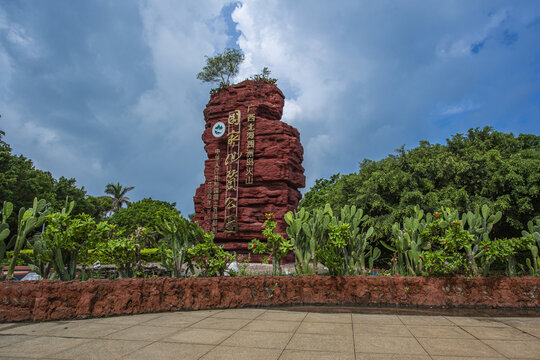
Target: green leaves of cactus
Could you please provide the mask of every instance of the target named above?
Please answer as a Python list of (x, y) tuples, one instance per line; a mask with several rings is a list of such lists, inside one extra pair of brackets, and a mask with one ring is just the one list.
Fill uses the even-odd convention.
[(13, 204), (10, 202), (8, 202), (4, 201), (2, 211), (2, 223), (5, 223), (12, 213), (13, 209)]

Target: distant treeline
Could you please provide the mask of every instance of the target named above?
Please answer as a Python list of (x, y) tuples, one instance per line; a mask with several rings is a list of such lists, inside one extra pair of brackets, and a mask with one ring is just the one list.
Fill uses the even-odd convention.
[(540, 136), (529, 134), (515, 135), (496, 131), (489, 127), (468, 130), (467, 134), (457, 134), (448, 139), (446, 145), (432, 144), (427, 141), (421, 141), (418, 147), (408, 150), (403, 146), (393, 154), (379, 161), (363, 160), (358, 172), (346, 175), (336, 174), (327, 179), (318, 179), (315, 184), (303, 197), (299, 206), (310, 210), (323, 207), (327, 202), (335, 211), (346, 205), (353, 205), (364, 210), (370, 220), (364, 225), (375, 229), (373, 241), (385, 240), (391, 236), (392, 225), (414, 214), (414, 207), (418, 206), (428, 212), (435, 212), (442, 208), (453, 208), (460, 212), (472, 211), (485, 204), (495, 211), (501, 211), (503, 215), (493, 230), (493, 237), (499, 238), (520, 236), (528, 221), (540, 216)]

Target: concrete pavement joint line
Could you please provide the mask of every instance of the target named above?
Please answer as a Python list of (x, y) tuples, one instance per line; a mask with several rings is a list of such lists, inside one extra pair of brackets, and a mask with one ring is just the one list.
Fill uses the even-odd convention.
[(354, 331), (354, 321), (352, 317), (352, 313), (350, 314), (351, 318), (351, 322), (352, 334), (353, 344), (354, 358), (355, 360), (357, 359), (356, 350), (355, 334)]
[(403, 320), (400, 315), (396, 315), (400, 321), (406, 328), (412, 336), (417, 342), (420, 346), (426, 353), (429, 357), (429, 358), (433, 360), (433, 358), (431, 355), (418, 339), (415, 334), (411, 331), (409, 327)]
[[(249, 321), (244, 325), (238, 329), (229, 336), (225, 338), (220, 342), (213, 347), (205, 353), (201, 355), (198, 359), (200, 359), (202, 358), (215, 349), (219, 346), (224, 342), (233, 336), (256, 319), (260, 317), (263, 314), (267, 312), (267, 310), (266, 310), (262, 312), (254, 318)], [(229, 320), (231, 319), (224, 318), (224, 320)], [(214, 314), (210, 316), (214, 316), (216, 314)]]
[[(127, 358), (132, 354), (158, 342), (167, 337), (171, 335), (169, 334), (160, 338), (150, 342), (150, 343), (138, 349), (132, 350), (134, 351), (129, 352), (120, 358), (126, 359)], [(164, 314), (155, 318), (146, 320), (140, 323), (135, 324), (129, 327), (130, 328), (136, 326), (143, 324), (149, 321), (156, 320), (166, 315)], [(213, 315), (212, 313), (212, 315), (208, 315), (204, 317), (198, 321), (192, 324), (191, 324), (185, 328), (181, 328), (181, 329), (185, 329), (190, 327), (195, 324), (203, 320), (208, 318)], [(219, 311), (215, 313), (219, 313), (223, 311), (221, 310)], [(181, 312), (184, 313), (190, 313), (188, 312)], [(125, 330), (129, 328), (125, 328), (124, 331)], [(119, 330), (119, 331), (123, 331), (123, 330)], [(138, 341), (140, 340), (135, 340)]]
[[(540, 339), (540, 337), (539, 337), (534, 334), (528, 332), (524, 330), (520, 329), (516, 327), (510, 323), (510, 324), (503, 321), (499, 321), (502, 323), (505, 324), (505, 325), (517, 330), (528, 335), (532, 336), (537, 339)], [(498, 321), (500, 320), (496, 320)]]
[(283, 354), (283, 353), (290, 343), (293, 338), (296, 334), (298, 330), (310, 312), (306, 312), (304, 316), (295, 329), (292, 335), (287, 343), (281, 351), (280, 356), (279, 354), (278, 360), (282, 358)]
[(478, 340), (483, 344), (487, 346), (497, 353), (498, 354), (502, 356), (506, 359), (510, 359), (503, 354), (502, 354), (494, 348), (477, 337), (473, 334), (468, 331), (459, 325), (455, 323), (448, 319), (447, 318), (446, 316), (442, 316), (447, 320), (450, 321), (456, 326), (467, 333), (472, 336), (477, 340)]

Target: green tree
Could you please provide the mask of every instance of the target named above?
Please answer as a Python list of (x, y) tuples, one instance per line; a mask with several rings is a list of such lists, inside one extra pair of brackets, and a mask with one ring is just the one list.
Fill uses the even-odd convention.
[[(47, 209), (58, 211), (63, 207), (67, 196), (71, 200), (75, 200), (76, 204), (73, 214), (87, 213), (97, 219), (101, 218), (103, 214), (103, 207), (107, 204), (107, 200), (96, 201), (94, 197), (88, 196), (84, 187), (77, 187), (75, 178), (60, 177), (57, 181), (50, 172), (36, 169), (32, 161), (21, 155), (14, 155), (11, 146), (4, 141), (5, 132), (0, 130), (0, 202), (7, 201), (12, 203), (15, 209), (32, 207), (34, 197), (46, 200)], [(8, 220), (11, 232), (16, 231), (16, 221), (13, 217)], [(109, 205), (106, 210), (110, 209)]]
[(127, 204), (127, 208), (121, 208), (111, 216), (109, 222), (116, 225), (121, 229), (125, 230), (126, 234), (132, 234), (138, 227), (143, 227), (148, 230), (149, 242), (147, 245), (155, 245), (154, 241), (158, 238), (158, 234), (156, 229), (166, 221), (174, 221), (180, 217), (180, 211), (175, 208), (176, 204), (163, 201), (155, 200), (150, 198), (146, 198), (139, 201)]
[(494, 226), (492, 236), (500, 238), (518, 236), (528, 221), (540, 214), (540, 136), (525, 134), (515, 135), (494, 131), (491, 127), (471, 129), (465, 134), (455, 134), (443, 145), (421, 141), (418, 147), (408, 150), (402, 147), (393, 154), (379, 161), (365, 160), (361, 162), (359, 171), (353, 174), (332, 176), (330, 180), (320, 179), (312, 189), (306, 193), (300, 205), (310, 211), (321, 206), (324, 202), (329, 202), (333, 209), (338, 209), (347, 204), (363, 208), (370, 217), (367, 225), (374, 226), (376, 240), (385, 240), (389, 238), (393, 224), (413, 215), (415, 205), (427, 212), (434, 212), (443, 207), (453, 208), (461, 212), (474, 211), (477, 206), (487, 205), (495, 211), (503, 212), (502, 220)]
[(111, 213), (119, 210), (124, 204), (128, 204), (130, 202), (130, 198), (126, 196), (127, 192), (132, 190), (136, 187), (132, 186), (128, 187), (123, 187), (119, 182), (116, 184), (110, 183), (106, 185), (105, 193), (110, 196), (105, 196), (110, 198), (112, 202), (111, 204), (112, 206), (110, 210)]
[(219, 87), (229, 86), (231, 79), (237, 75), (239, 70), (239, 65), (244, 61), (245, 55), (238, 49), (226, 48), (223, 53), (219, 53), (213, 57), (206, 56), (206, 64), (203, 68), (203, 70), (197, 74), (197, 79), (198, 79), (204, 82), (215, 83), (219, 83)]

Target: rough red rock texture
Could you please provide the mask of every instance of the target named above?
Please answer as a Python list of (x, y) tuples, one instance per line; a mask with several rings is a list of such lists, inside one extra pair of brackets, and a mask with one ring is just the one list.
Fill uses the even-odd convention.
[(171, 278), (108, 280), (98, 280), (62, 282), (58, 281), (12, 281), (0, 283), (0, 322), (55, 320), (167, 311), (231, 308), (293, 304), (344, 304), (439, 307), (470, 307), (540, 309), (540, 278), (515, 278), (497, 277), (468, 279), (464, 277), (443, 278), (367, 276), (333, 277), (316, 276), (284, 277), (261, 276), (229, 278), (191, 278), (181, 279)]
[[(284, 95), (276, 86), (265, 82), (247, 81), (225, 88), (212, 96), (204, 111), (205, 129), (202, 138), (208, 158), (205, 162), (205, 182), (197, 189), (194, 197), (195, 219), (207, 232), (212, 230), (212, 216), (208, 217), (208, 185), (213, 183), (216, 164), (215, 155), (216, 148), (220, 150), (219, 169), (219, 180), (218, 223), (215, 239), (217, 243), (225, 243), (225, 249), (234, 251), (247, 249), (247, 242), (254, 238), (261, 238), (262, 225), (265, 220), (265, 213), (271, 212), (275, 213), (279, 232), (284, 235), (286, 227), (283, 217), (285, 213), (296, 208), (301, 197), (298, 188), (306, 187), (303, 164), (303, 149), (297, 129), (281, 121), (284, 103)], [(219, 138), (212, 136), (212, 127), (220, 121), (227, 125), (229, 113), (236, 110), (241, 110), (240, 160), (238, 202), (238, 233), (223, 233), (226, 174), (227, 134)], [(247, 170), (248, 128), (247, 113), (251, 104), (249, 113), (255, 115), (253, 169), (253, 184), (246, 184)], [(213, 214), (213, 203), (210, 209)]]

